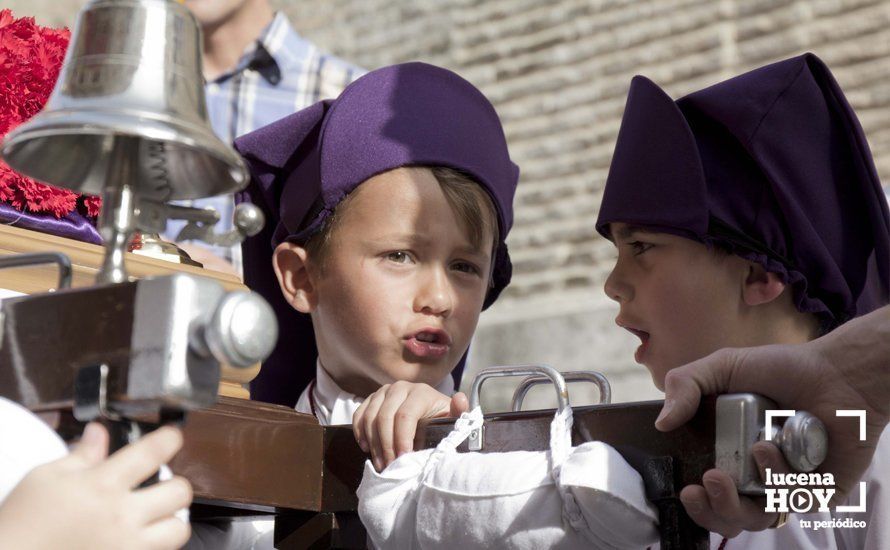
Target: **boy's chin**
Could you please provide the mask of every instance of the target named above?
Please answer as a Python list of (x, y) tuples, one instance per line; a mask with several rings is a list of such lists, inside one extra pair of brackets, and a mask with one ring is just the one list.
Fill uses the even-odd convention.
[(645, 362), (645, 367), (649, 369), (649, 373), (652, 377), (652, 382), (659, 391), (664, 391), (664, 380), (668, 373), (678, 367), (681, 367), (687, 363), (675, 361), (663, 361), (653, 360)]
[(663, 392), (664, 390), (666, 374), (674, 367), (664, 365), (656, 361), (647, 361), (644, 365), (650, 373), (651, 378), (653, 383), (658, 390)]
[(384, 370), (393, 381), (400, 380), (415, 383), (423, 383), (433, 387), (438, 386), (450, 373), (452, 369), (448, 368), (444, 361), (442, 365), (410, 363), (406, 362), (395, 369), (389, 368)]
[(664, 392), (664, 376), (662, 375), (660, 376), (655, 373), (650, 371), (653, 383), (659, 391)]

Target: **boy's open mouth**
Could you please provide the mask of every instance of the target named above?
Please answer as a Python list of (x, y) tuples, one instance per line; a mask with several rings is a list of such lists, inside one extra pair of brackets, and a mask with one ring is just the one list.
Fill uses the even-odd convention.
[(640, 338), (641, 344), (636, 350), (634, 356), (635, 362), (642, 364), (645, 352), (647, 351), (650, 337), (648, 332), (628, 326), (616, 318), (616, 324)]
[(420, 358), (438, 358), (444, 356), (448, 351), (452, 342), (449, 334), (443, 330), (432, 328), (425, 328), (412, 334), (407, 337), (405, 346), (410, 353)]

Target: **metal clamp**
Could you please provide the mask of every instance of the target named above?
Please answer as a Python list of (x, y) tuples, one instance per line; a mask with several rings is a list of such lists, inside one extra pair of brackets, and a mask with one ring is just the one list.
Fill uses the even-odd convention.
[[(560, 412), (570, 407), (569, 398), (565, 379), (561, 373), (552, 367), (544, 365), (527, 365), (523, 366), (500, 366), (483, 369), (475, 378), (470, 392), (469, 405), (471, 411), (480, 405), (480, 394), (482, 383), (491, 378), (522, 376), (529, 376), (542, 377), (551, 381), (557, 389), (558, 408)], [(468, 447), (470, 451), (480, 451), (483, 447), (483, 426), (473, 430), (468, 437)]]
[(798, 472), (812, 472), (825, 458), (828, 448), (827, 430), (819, 419), (807, 412), (799, 410), (782, 424), (773, 419), (769, 425), (765, 424), (768, 412), (777, 410), (779, 406), (775, 402), (761, 395), (751, 393), (721, 394), (716, 402), (715, 466), (728, 474), (735, 484), (740, 494), (763, 496), (765, 488), (752, 454), (754, 443), (768, 439), (780, 449), (792, 470)]
[[(601, 373), (594, 371), (572, 371), (561, 373), (561, 374), (566, 383), (572, 382), (585, 381), (593, 383), (598, 387), (600, 399), (598, 404), (607, 404), (611, 402), (611, 389), (610, 384), (605, 376)], [(548, 383), (552, 380), (547, 376), (536, 375), (527, 378), (522, 381), (515, 391), (512, 398), (512, 411), (516, 412), (521, 411), (523, 402), (529, 390), (534, 386)]]

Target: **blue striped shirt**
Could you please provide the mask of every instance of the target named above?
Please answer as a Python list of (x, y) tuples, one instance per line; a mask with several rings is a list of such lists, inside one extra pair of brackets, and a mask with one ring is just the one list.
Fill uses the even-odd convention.
[[(206, 84), (205, 89), (209, 119), (214, 132), (224, 141), (231, 143), (238, 137), (311, 105), (323, 99), (336, 97), (346, 85), (365, 72), (339, 59), (324, 52), (296, 32), (284, 14), (279, 11), (254, 43), (250, 45), (234, 68)], [(234, 204), (232, 194), (178, 203), (200, 207), (213, 207), (219, 212), (221, 219), (214, 231), (221, 232), (232, 228)], [(241, 246), (228, 248), (211, 247), (214, 252), (232, 262), (237, 270), (241, 271)], [(172, 241), (185, 223), (173, 220), (168, 223), (165, 238)]]

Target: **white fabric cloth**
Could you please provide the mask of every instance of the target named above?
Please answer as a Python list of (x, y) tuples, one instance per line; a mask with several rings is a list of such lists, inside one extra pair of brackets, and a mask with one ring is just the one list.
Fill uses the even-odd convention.
[[(250, 521), (201, 525), (186, 546), (186, 550), (215, 549), (223, 548), (227, 549), (264, 550), (273, 549), (274, 520), (257, 520)], [(302, 392), (295, 407), (296, 412), (312, 414), (312, 401), (314, 397), (316, 417), (321, 425), (336, 425), (351, 424), (353, 415), (364, 399), (341, 389), (317, 360), (316, 381)], [(449, 375), (435, 389), (447, 395), (452, 395), (454, 391), (453, 378)]]
[(0, 460), (0, 502), (4, 501), (14, 487), (35, 467), (60, 459), (68, 453), (67, 447), (61, 438), (41, 420), (25, 408), (0, 396)]
[[(351, 424), (353, 415), (365, 399), (342, 390), (324, 368), (319, 359), (317, 363), (315, 383), (307, 387), (301, 394), (295, 407), (296, 412), (312, 414), (312, 399), (314, 397), (316, 417), (321, 425), (336, 425)], [(439, 392), (451, 396), (454, 392), (453, 379), (450, 374), (435, 387)]]
[(247, 521), (192, 522), (192, 535), (182, 550), (274, 550), (274, 521), (270, 520), (252, 521)]
[[(838, 548), (842, 550), (885, 550), (890, 548), (890, 427), (884, 429), (877, 446), (873, 461), (860, 481), (866, 482), (864, 501), (866, 505), (866, 512), (846, 512), (833, 514), (837, 520), (842, 521), (847, 518), (866, 522), (866, 528), (840, 527), (834, 529)], [(863, 502), (858, 485), (851, 493), (844, 504), (852, 506), (856, 506)]]
[(551, 426), (551, 450), (546, 452), (457, 453), (456, 449), (483, 420), (479, 408), (461, 416), (450, 434), (435, 448), (403, 455), (381, 473), (376, 472), (370, 462), (366, 462), (364, 476), (358, 491), (360, 517), (376, 547), (384, 549), (491, 548), (641, 548), (658, 540), (656, 511), (646, 499), (642, 479), (613, 448), (600, 442), (589, 442), (572, 448), (570, 436), (572, 421), (571, 408), (557, 414)]
[[(69, 452), (65, 443), (55, 432), (34, 414), (14, 402), (0, 397), (0, 439), (3, 443), (0, 450), (0, 503), (6, 499), (9, 494), (30, 471), (37, 467), (62, 458)], [(174, 477), (168, 466), (162, 464), (158, 478), (163, 481)], [(175, 514), (183, 521), (188, 523), (188, 508), (179, 511)]]

